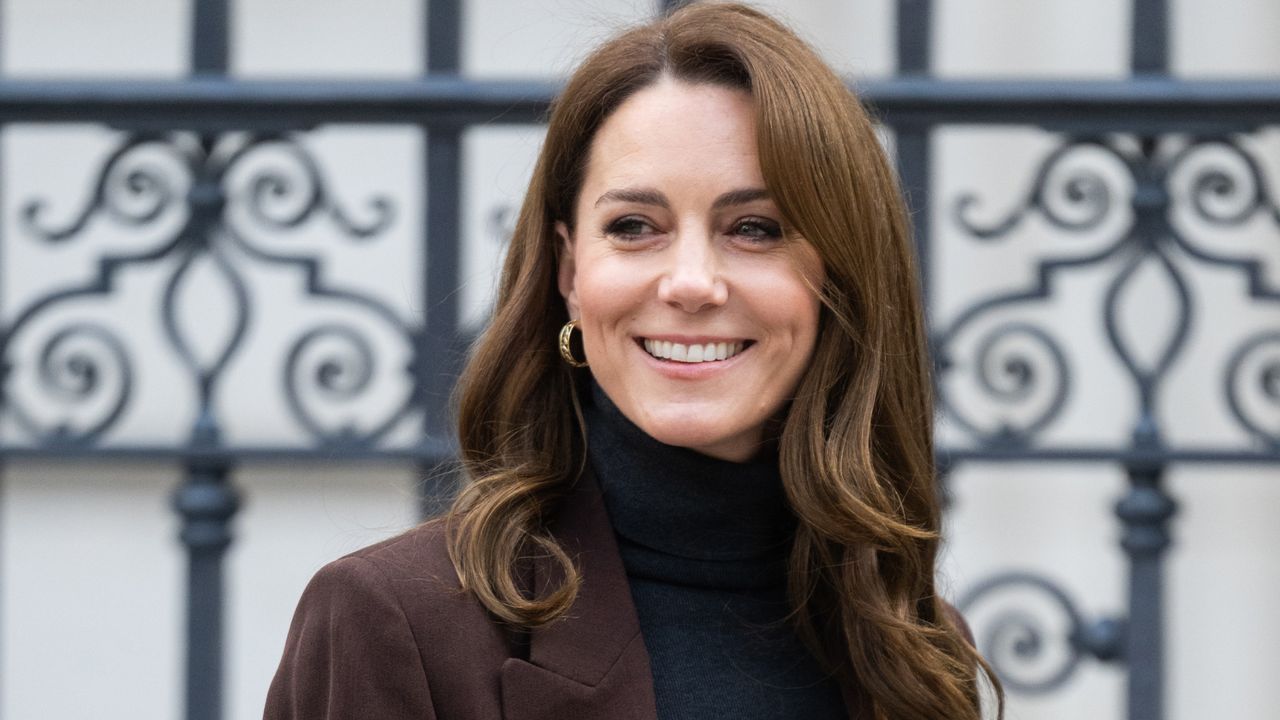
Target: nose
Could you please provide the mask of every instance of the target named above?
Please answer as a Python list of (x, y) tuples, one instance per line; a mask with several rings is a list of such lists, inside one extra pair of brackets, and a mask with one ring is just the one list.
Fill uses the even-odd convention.
[(693, 313), (712, 307), (723, 305), (727, 299), (728, 288), (721, 276), (717, 255), (708, 236), (699, 235), (683, 235), (677, 238), (670, 249), (670, 266), (659, 284), (659, 299), (686, 312)]

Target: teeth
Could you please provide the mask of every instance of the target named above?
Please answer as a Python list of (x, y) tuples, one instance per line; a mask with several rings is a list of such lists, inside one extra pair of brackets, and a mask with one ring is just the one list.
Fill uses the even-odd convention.
[(642, 342), (645, 349), (650, 355), (658, 358), (687, 363), (695, 363), (725, 360), (734, 356), (744, 349), (744, 342), (730, 343), (725, 342), (688, 345), (666, 341), (651, 340), (647, 339)]

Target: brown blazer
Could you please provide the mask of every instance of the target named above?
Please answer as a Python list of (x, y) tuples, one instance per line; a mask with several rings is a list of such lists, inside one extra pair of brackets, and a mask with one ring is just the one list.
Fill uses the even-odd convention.
[(332, 562), (320, 570), (306, 588), (294, 616), (279, 669), (268, 692), (264, 720), (593, 720), (656, 720), (650, 665), (613, 533), (594, 479), (584, 477), (562, 505), (554, 525), (555, 534), (578, 564), (584, 578), (579, 595), (566, 619), (530, 632), (526, 649), (469, 594), (463, 592), (447, 554), (442, 523), (437, 520)]
[[(626, 577), (598, 487), (588, 473), (562, 505), (552, 530), (579, 565), (584, 582), (567, 618), (531, 632), (525, 644), (493, 620), (471, 595), (463, 592), (446, 551), (442, 523), (435, 521), (330, 563), (318, 572), (302, 595), (288, 634), (283, 658), (268, 693), (264, 720), (657, 720), (651, 673)], [(846, 690), (847, 706), (855, 707), (854, 697)]]

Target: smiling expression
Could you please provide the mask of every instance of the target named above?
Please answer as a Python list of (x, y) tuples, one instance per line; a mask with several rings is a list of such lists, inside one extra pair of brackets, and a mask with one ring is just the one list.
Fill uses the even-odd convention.
[(786, 406), (813, 354), (821, 305), (814, 291), (823, 281), (821, 261), (812, 246), (789, 229), (765, 187), (758, 159), (753, 102), (744, 91), (665, 78), (631, 96), (602, 124), (592, 141), (571, 233), (564, 222), (557, 225), (562, 247), (559, 285), (571, 318), (580, 319), (585, 354), (596, 381), (628, 419), (659, 441), (727, 460), (746, 461), (758, 451), (768, 422)]

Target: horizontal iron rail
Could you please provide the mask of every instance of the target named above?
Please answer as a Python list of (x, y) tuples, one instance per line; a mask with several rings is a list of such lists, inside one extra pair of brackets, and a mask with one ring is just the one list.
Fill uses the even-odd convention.
[(541, 122), (557, 85), (548, 81), (480, 81), (448, 76), (399, 81), (266, 81), (199, 78), (170, 81), (0, 81), (0, 122), (91, 122), (145, 129), (185, 128), (207, 130), (280, 128), (304, 128), (327, 123), (386, 123), (458, 125), (500, 123), (520, 124)]
[(419, 462), (433, 464), (457, 458), (457, 447), (450, 444), (426, 442), (411, 446), (389, 447), (360, 447), (340, 446), (326, 447), (248, 446), (224, 447), (202, 447), (183, 444), (165, 445), (60, 445), (26, 446), (18, 445), (0, 446), (0, 460), (117, 460), (228, 463), (251, 462)]
[(1117, 463), (1128, 466), (1148, 466), (1178, 463), (1199, 464), (1267, 465), (1280, 464), (1280, 450), (1233, 450), (1217, 448), (1188, 448), (1164, 451), (1120, 448), (1053, 447), (1042, 449), (961, 449), (941, 448), (938, 453), (938, 459), (951, 464), (963, 462), (1058, 462)]
[[(304, 128), (329, 123), (396, 123), (434, 125), (519, 124), (541, 122), (559, 83), (549, 80), (493, 80), (431, 75), (420, 79), (397, 81), (242, 80), (209, 78), (134, 81), (0, 80), (0, 122), (90, 122), (130, 128), (160, 130), (178, 128), (209, 130)], [(1072, 131), (1115, 132), (1217, 132), (1246, 130), (1280, 121), (1280, 80), (1188, 80), (1142, 77), (1118, 80), (967, 80), (904, 78), (853, 83), (860, 93), (889, 124), (927, 126), (949, 124), (1025, 124)]]
[[(334, 462), (407, 461), (430, 462), (443, 461), (456, 456), (456, 447), (445, 443), (423, 443), (415, 446), (386, 447), (289, 447), (281, 446), (195, 447), (188, 445), (138, 445), (0, 446), (0, 460), (66, 460), (89, 459), (234, 462)], [(1116, 448), (1062, 447), (1061, 448), (992, 450), (945, 448), (939, 450), (938, 459), (950, 464), (962, 462), (1103, 462), (1137, 466), (1174, 463), (1252, 465), (1280, 464), (1280, 451), (1201, 449), (1194, 448), (1164, 451)]]

